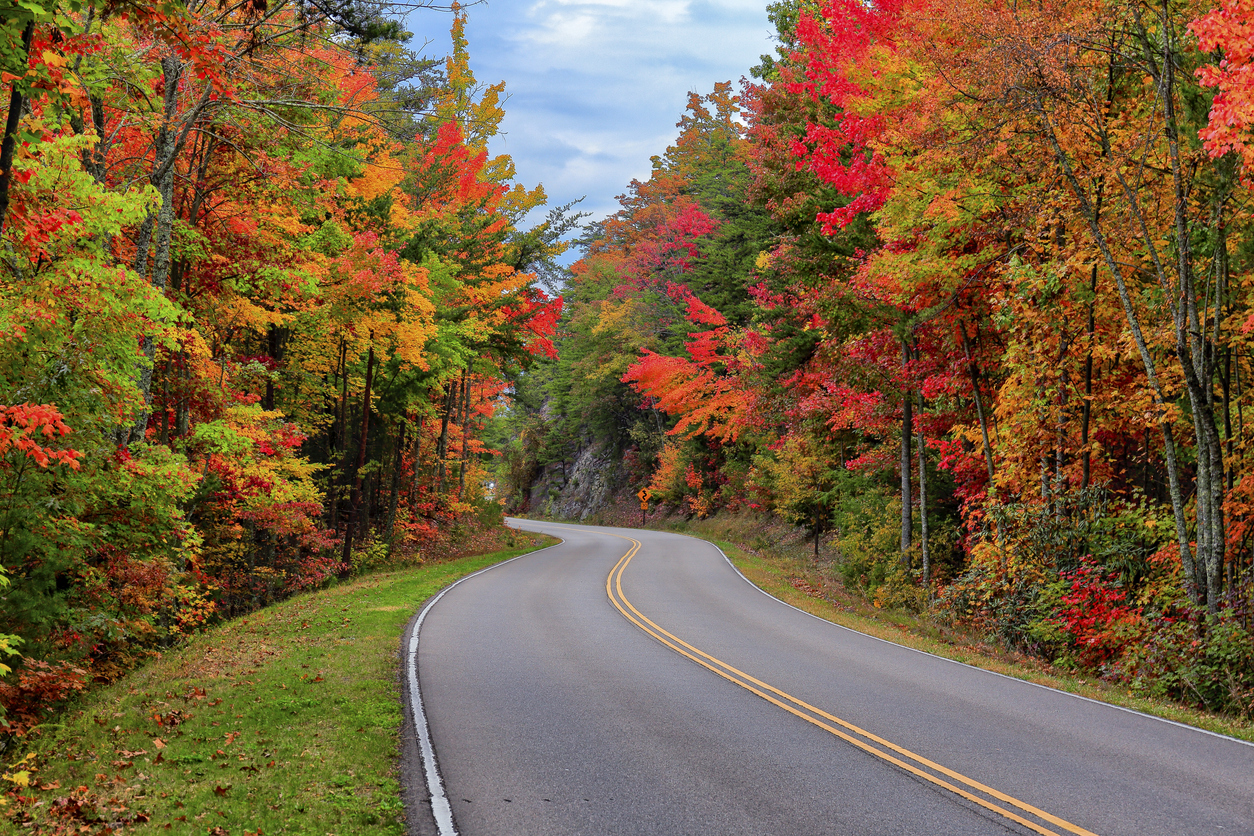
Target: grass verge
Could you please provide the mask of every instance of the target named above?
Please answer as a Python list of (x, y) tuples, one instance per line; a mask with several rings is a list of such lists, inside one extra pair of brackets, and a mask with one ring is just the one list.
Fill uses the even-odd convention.
[(315, 593), (303, 595), (213, 629), (114, 684), (89, 695), (56, 726), (46, 725), (25, 742), (31, 751), (8, 755), (8, 805), (0, 810), (0, 832), (46, 834), (125, 832), (223, 836), (405, 834), (396, 765), (403, 712), (397, 671), (400, 638), (410, 617), (436, 592), (466, 574), (555, 542), (552, 538), (519, 533), (513, 549), (438, 564), (374, 574)]

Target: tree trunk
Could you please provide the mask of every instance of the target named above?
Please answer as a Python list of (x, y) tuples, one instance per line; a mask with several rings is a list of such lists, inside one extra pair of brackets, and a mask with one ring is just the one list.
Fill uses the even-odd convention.
[(458, 391), (458, 381), (453, 381), (446, 396), (441, 424), (441, 431), (436, 450), (438, 474), (437, 483), (437, 494), (443, 495), (445, 488), (448, 431), (449, 425), (456, 402)]
[(337, 454), (344, 453), (344, 466), (338, 475), (332, 470), (329, 481), (329, 525), (332, 530), (339, 530), (340, 506), (342, 498), (341, 492), (346, 479), (348, 467), (347, 446), (345, 442), (347, 413), (348, 393), (347, 344), (341, 339), (339, 360), (336, 373), (341, 392), (334, 406), (333, 420), (328, 428), (328, 458), (334, 459)]
[[(11, 83), (11, 94), (2, 143), (0, 141), (0, 232), (2, 234), (7, 217), (10, 201), (9, 195), (12, 182), (12, 166), (16, 143), (16, 135), (24, 104), (24, 97), (17, 85), (18, 79)], [(22, 34), (20, 55), (24, 58), (28, 56), (33, 37), (34, 23), (33, 18), (25, 27)]]
[(991, 500), (995, 493), (995, 475), (994, 462), (987, 419), (982, 402), (978, 366), (973, 354), (968, 336), (964, 327), (962, 335), (964, 352), (968, 363), (969, 373), (973, 389), (973, 395), (981, 432), (983, 453), (985, 460), (988, 478), (988, 495)]
[[(1097, 288), (1098, 265), (1094, 264), (1091, 269), (1090, 284), (1091, 299), (1087, 306), (1087, 324), (1086, 331), (1087, 339), (1084, 372), (1084, 397), (1081, 410), (1082, 489), (1087, 489), (1091, 483), (1091, 472), (1092, 452), (1090, 446), (1090, 429), (1092, 408), (1094, 363), (1093, 344), (1095, 340), (1095, 303)], [(1100, 212), (1100, 205), (1096, 210)]]
[(919, 429), (918, 434), (918, 471), (921, 535), (921, 559), (922, 579), (925, 587), (930, 586), (929, 516), (928, 511), (926, 446), (922, 423), (922, 418), (924, 414), (924, 400), (919, 392), (918, 401)]
[(416, 423), (416, 431), (414, 435), (414, 443), (411, 484), (410, 489), (410, 508), (412, 517), (417, 517), (420, 485), (422, 441), (425, 425), (425, 419), (414, 419)]
[[(267, 331), (267, 345), (270, 358), (277, 367), (280, 358), (281, 344), (279, 331), (274, 324), (270, 324)], [(275, 408), (275, 385), (273, 376), (267, 376), (263, 406), (265, 410), (272, 412)]]
[(167, 360), (163, 363), (161, 380), (162, 384), (162, 397), (161, 424), (159, 435), (159, 443), (164, 446), (169, 445), (169, 413), (170, 391), (171, 364), (167, 354)]
[[(912, 568), (909, 550), (912, 544), (913, 525), (911, 481), (911, 472), (913, 468), (911, 445), (914, 429), (912, 392), (908, 386), (903, 391), (900, 464), (901, 480), (901, 537), (900, 542), (902, 564), (908, 569)], [(902, 350), (903, 371), (907, 368), (909, 357), (909, 347), (903, 341)]]
[(1070, 341), (1065, 333), (1060, 336), (1058, 366), (1062, 369), (1058, 387), (1058, 413), (1055, 430), (1054, 471), (1052, 489), (1055, 505), (1055, 519), (1060, 519), (1063, 513), (1063, 497), (1067, 487), (1064, 475), (1064, 469), (1066, 464), (1067, 428), (1069, 421), (1069, 401), (1068, 392), (1070, 384), (1069, 375), (1063, 362), (1070, 348)]
[(353, 474), (353, 485), (349, 520), (345, 530), (342, 559), (341, 577), (348, 577), (351, 572), (351, 552), (354, 534), (359, 515), (361, 500), (362, 477), (361, 472), (365, 465), (368, 437), (371, 391), (373, 381), (374, 359), (373, 345), (368, 348), (368, 354), (360, 434), (356, 464)]
[(402, 418), (399, 425), (395, 449), (394, 465), (391, 476), (388, 509), (386, 518), (385, 537), (390, 549), (393, 547), (395, 523), (398, 510), (406, 435), (406, 421)]
[(340, 381), (341, 393), (332, 428), (332, 448), (346, 448), (348, 395), (347, 344), (345, 340), (340, 342), (340, 356), (338, 370)]
[(816, 563), (819, 557), (819, 548), (821, 533), (821, 519), (820, 510), (816, 502), (814, 514), (814, 543), (813, 556)]
[(464, 498), (467, 466), (469, 460), (470, 422), (470, 384), (468, 373), (463, 373), (462, 394), (462, 418), (461, 422), (462, 436), (462, 442), (459, 475), (459, 498)]
[(1161, 32), (1151, 37), (1142, 19), (1142, 9), (1133, 9), (1146, 65), (1158, 84), (1163, 111), (1163, 132), (1167, 140), (1173, 188), (1175, 276), (1173, 280), (1145, 220), (1136, 191), (1128, 183), (1122, 172), (1117, 173), (1161, 286), (1166, 294), (1174, 321), (1177, 353), (1193, 414), (1197, 464), (1195, 489), (1196, 503), (1196, 568), (1201, 570), (1208, 610), (1216, 613), (1222, 588), (1222, 573), (1226, 540), (1223, 506), (1223, 451), (1214, 409), (1214, 358), (1205, 333), (1209, 310), (1199, 310), (1194, 268), (1193, 235), (1190, 213), (1194, 206), (1193, 188), (1197, 162), (1182, 158), (1175, 100), (1178, 34), (1175, 27), (1176, 19), (1167, 1), (1162, 0), (1158, 12)]
[[(174, 124), (179, 98), (179, 88), (184, 66), (176, 56), (161, 59), (164, 86), (163, 119), (154, 144), (154, 171), (150, 179), (157, 190), (161, 201), (155, 217), (149, 215), (141, 225), (136, 257), (136, 270), (141, 276), (147, 271), (149, 244), (153, 245), (150, 284), (160, 292), (164, 292), (170, 270), (172, 229), (174, 221), (175, 158), (181, 147)], [(144, 334), (141, 341), (142, 360), (139, 367), (138, 386), (145, 406), (150, 403), (155, 343), (152, 334)], [(130, 432), (130, 440), (142, 440), (145, 435), (150, 411), (144, 406)]]
[(179, 349), (178, 372), (179, 390), (176, 405), (176, 437), (186, 437), (190, 430), (190, 406), (189, 401), (190, 379), (190, 367), (187, 359), (185, 347)]

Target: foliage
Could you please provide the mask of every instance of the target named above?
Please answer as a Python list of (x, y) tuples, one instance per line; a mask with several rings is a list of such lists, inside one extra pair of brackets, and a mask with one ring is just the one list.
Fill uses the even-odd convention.
[(544, 203), (543, 189), (518, 185), (509, 156), (488, 157), (486, 145), (502, 119), (503, 83), (481, 88), (470, 73), (465, 10), (453, 12), (454, 51), (441, 71), (401, 46), (399, 25), (356, 3), (316, 11), (304, 4), (239, 5), (109, 4), (106, 8), (76, 3), (20, 3), (3, 15), (0, 82), (13, 108), (0, 156), (0, 583), (8, 585), (0, 625), (10, 734), (24, 734), (84, 682), (107, 682), (205, 626), (347, 574), (365, 542), (373, 564), (392, 564), (467, 537), (500, 519), (483, 499), (484, 427), (509, 376), (548, 352), (562, 302), (537, 286), (531, 265), (550, 265), (565, 247), (562, 212), (534, 229), (521, 228), (523, 215)]
[(782, 0), (769, 6), (780, 44), (737, 97), (726, 85), (690, 99), (675, 141), (621, 197), (621, 211), (590, 229), (572, 279), (555, 362), (520, 387), (516, 457), (509, 460), (512, 497), (524, 508), (534, 479), (593, 445), (621, 452), (632, 485), (693, 517), (742, 507), (769, 512), (839, 546), (837, 572), (882, 605), (929, 610), (974, 627), (1010, 647), (1118, 679), (1128, 647), (1171, 632), (1145, 600), (1217, 613), (1232, 600), (1245, 611), (1254, 564), (1249, 439), (1243, 434), (1250, 375), (1249, 133), (1251, 107), (1248, 3), (1160, 5), (906, 0)]
[(1111, 575), (1092, 560), (1084, 560), (1077, 568), (1059, 573), (1063, 588), (1058, 598), (1054, 615), (1046, 621), (1057, 628), (1075, 650), (1079, 663), (1090, 668), (1100, 668), (1127, 647), (1138, 643), (1144, 631), (1140, 609), (1129, 603), (1128, 596)]
[(1213, 616), (1182, 605), (1152, 616), (1145, 640), (1128, 646), (1120, 665), (1120, 675), (1135, 692), (1155, 697), (1169, 697), (1216, 712), (1230, 713), (1248, 719), (1254, 716), (1254, 645), (1247, 625), (1231, 610), (1222, 610)]

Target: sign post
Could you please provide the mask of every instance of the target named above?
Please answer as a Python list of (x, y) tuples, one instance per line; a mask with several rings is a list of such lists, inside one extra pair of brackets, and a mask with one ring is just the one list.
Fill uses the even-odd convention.
[(648, 501), (650, 494), (649, 489), (645, 488), (637, 492), (637, 496), (640, 500), (641, 506), (641, 527), (644, 527), (646, 520), (646, 513), (648, 509)]

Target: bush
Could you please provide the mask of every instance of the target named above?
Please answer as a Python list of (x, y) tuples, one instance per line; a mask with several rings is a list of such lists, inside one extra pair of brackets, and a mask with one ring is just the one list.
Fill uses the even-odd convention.
[(1135, 692), (1148, 696), (1173, 698), (1216, 712), (1229, 713), (1254, 720), (1254, 638), (1230, 609), (1211, 615), (1182, 604), (1173, 611), (1160, 615), (1143, 641), (1129, 646), (1119, 666), (1119, 673)]
[(373, 532), (370, 539), (352, 552), (351, 559), (351, 569), (354, 574), (361, 575), (382, 569), (392, 565), (392, 550), (388, 543)]
[(1062, 591), (1052, 615), (1044, 620), (1047, 624), (1057, 628), (1058, 634), (1065, 639), (1081, 665), (1094, 669), (1101, 669), (1144, 635), (1145, 625), (1140, 608), (1130, 604), (1125, 591), (1114, 573), (1099, 566), (1090, 558), (1084, 558), (1078, 568), (1060, 573)]
[(3, 725), (5, 738), (12, 736), (21, 737), (55, 711), (70, 696), (86, 688), (88, 683), (88, 672), (81, 667), (65, 661), (50, 663), (38, 660), (26, 660), (25, 666), (17, 673), (15, 681), (0, 682), (0, 702), (4, 707)]
[(1171, 529), (1162, 517), (1164, 510), (1148, 504), (1138, 493), (1127, 499), (1118, 498), (1100, 486), (1057, 495), (1049, 502), (1000, 503), (989, 509), (990, 530), (972, 548), (967, 570), (942, 593), (940, 609), (951, 618), (991, 635), (1005, 646), (1065, 664), (1100, 669), (1115, 662), (1126, 643), (1137, 639), (1147, 630), (1138, 607), (1130, 603), (1131, 597), (1157, 570), (1153, 558)]
[(940, 593), (936, 607), (938, 614), (983, 632), (1006, 647), (1044, 656), (1050, 655), (1051, 636), (1044, 634), (1041, 628), (1050, 614), (1050, 597), (1045, 594), (1054, 576), (1033, 560), (1004, 552), (991, 543), (981, 542), (974, 547), (968, 569)]
[(900, 549), (900, 501), (872, 493), (856, 506), (847, 501), (838, 509), (841, 535), (836, 542), (839, 555), (839, 571), (845, 586), (862, 592), (878, 607), (920, 612), (927, 607), (927, 589), (917, 584), (914, 575), (902, 565)]

